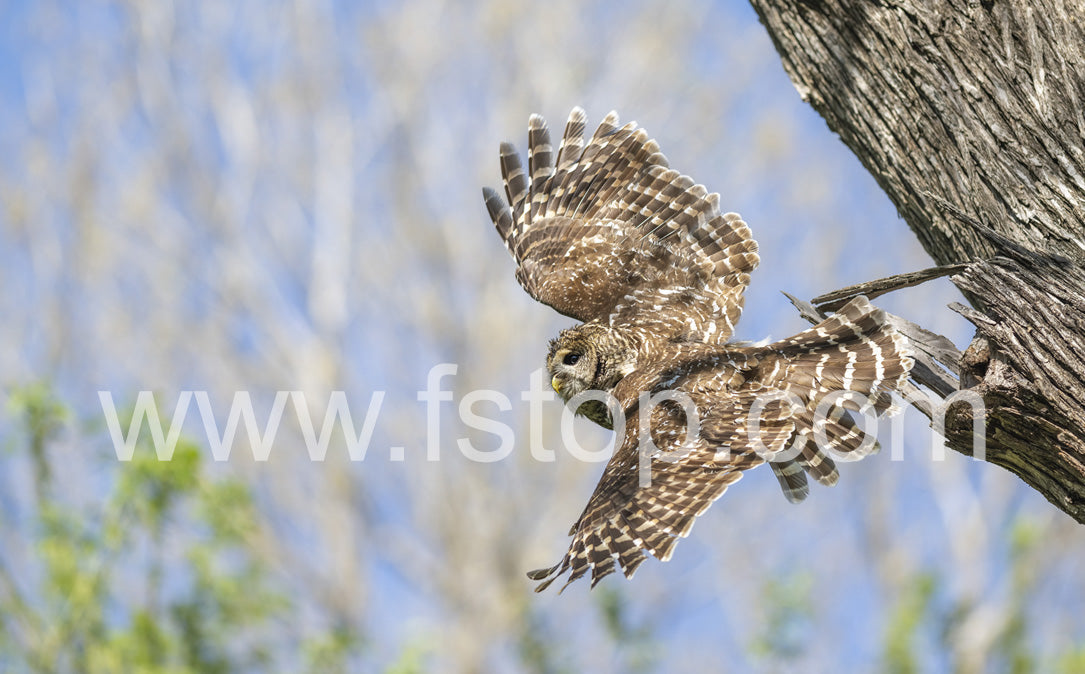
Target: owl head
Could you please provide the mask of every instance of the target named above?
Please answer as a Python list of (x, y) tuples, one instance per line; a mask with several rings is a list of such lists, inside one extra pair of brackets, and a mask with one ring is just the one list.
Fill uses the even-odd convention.
[(610, 391), (622, 378), (634, 370), (636, 365), (636, 350), (618, 333), (609, 327), (595, 323), (588, 323), (561, 331), (556, 339), (551, 340), (546, 363), (554, 390), (566, 401), (586, 390)]

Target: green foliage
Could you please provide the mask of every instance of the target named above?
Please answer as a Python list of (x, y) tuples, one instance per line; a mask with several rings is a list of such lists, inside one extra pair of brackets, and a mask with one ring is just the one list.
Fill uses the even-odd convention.
[[(132, 461), (101, 460), (108, 496), (98, 503), (77, 503), (53, 481), (51, 448), (64, 431), (71, 413), (42, 386), (36, 385), (11, 393), (9, 412), (18, 422), (18, 436), (11, 449), (30, 454), (38, 506), (16, 526), (32, 544), (33, 562), (8, 554), (0, 556), (0, 659), (6, 671), (170, 674), (264, 671), (274, 662), (293, 658), (270, 628), (286, 623), (291, 609), (285, 598), (271, 589), (266, 566), (250, 545), (259, 525), (248, 489), (238, 481), (210, 478), (204, 469), (201, 450), (190, 442), (180, 441), (171, 461), (159, 461), (149, 443), (138, 444)], [(309, 663), (315, 671), (341, 671), (356, 641), (348, 629), (318, 639)]]
[(303, 649), (308, 671), (324, 674), (346, 674), (352, 670), (347, 666), (350, 654), (359, 650), (364, 646), (357, 632), (347, 627), (332, 628), (328, 633), (309, 640), (303, 645)]
[[(11, 417), (20, 421), (20, 429), (25, 437), (25, 447), (34, 467), (34, 483), (38, 490), (36, 494), (40, 504), (44, 497), (40, 487), (51, 479), (49, 462), (46, 453), (46, 445), (55, 438), (68, 418), (68, 410), (57, 400), (53, 397), (48, 386), (39, 382), (11, 391), (8, 400), (8, 411)], [(12, 450), (17, 451), (23, 448), (12, 445)]]
[(1036, 659), (1030, 649), (1026, 610), (1029, 597), (1036, 583), (1033, 560), (1042, 541), (1039, 527), (1028, 518), (1018, 518), (1011, 527), (1009, 559), (1011, 567), (1010, 594), (1006, 623), (996, 643), (995, 659), (1002, 665), (1001, 670), (1010, 674), (1028, 674), (1038, 671)]
[(1079, 674), (1085, 671), (1085, 644), (1062, 655), (1057, 661), (1053, 670), (1059, 674)]
[(427, 656), (431, 653), (431, 647), (422, 641), (417, 640), (407, 644), (397, 661), (391, 664), (387, 669), (385, 674), (424, 674), (428, 669), (425, 665)]
[(8, 397), (8, 412), (12, 417), (20, 420), (23, 429), (28, 435), (32, 446), (42, 446), (55, 437), (69, 418), (69, 412), (63, 404), (53, 396), (51, 390), (46, 384), (39, 382), (11, 390)]
[(915, 655), (919, 650), (917, 643), (921, 630), (931, 621), (933, 601), (937, 587), (937, 578), (932, 574), (917, 574), (912, 582), (908, 583), (889, 616), (885, 639), (884, 661), (885, 671), (891, 674), (914, 674), (923, 670)]
[(814, 611), (811, 595), (813, 584), (812, 576), (807, 573), (798, 573), (778, 579), (771, 579), (761, 587), (761, 602), (765, 612), (761, 629), (750, 647), (751, 655), (762, 659), (779, 663), (797, 661), (806, 650), (806, 645), (812, 634)]
[(659, 655), (658, 646), (653, 639), (653, 628), (648, 622), (636, 624), (629, 615), (623, 594), (614, 588), (601, 585), (593, 590), (598, 596), (597, 601), (606, 631), (624, 656), (622, 664), (616, 667), (619, 671), (634, 672), (645, 672), (654, 670)]
[(517, 642), (518, 651), (521, 662), (526, 671), (538, 674), (555, 674), (568, 670), (557, 662), (558, 654), (552, 645), (554, 637), (537, 609), (530, 602), (521, 602), (520, 607), (522, 617)]
[(1037, 585), (1038, 557), (1043, 554), (1044, 543), (1042, 528), (1029, 518), (1021, 517), (1012, 523), (1007, 533), (1008, 549), (1008, 596), (1004, 598), (983, 598), (1001, 603), (990, 644), (978, 653), (961, 649), (958, 645), (969, 642), (965, 634), (970, 621), (983, 607), (977, 599), (961, 598), (949, 603), (939, 595), (942, 577), (933, 571), (916, 574), (907, 584), (890, 615), (886, 632), (882, 670), (896, 674), (911, 674), (926, 670), (916, 654), (930, 652), (929, 648), (921, 648), (920, 641), (924, 636), (941, 646), (949, 671), (970, 672), (981, 666), (984, 672), (1007, 674), (1031, 674), (1035, 672), (1056, 672), (1067, 674), (1085, 672), (1085, 649), (1074, 649), (1053, 658), (1042, 659), (1037, 656), (1030, 628), (1029, 606)]

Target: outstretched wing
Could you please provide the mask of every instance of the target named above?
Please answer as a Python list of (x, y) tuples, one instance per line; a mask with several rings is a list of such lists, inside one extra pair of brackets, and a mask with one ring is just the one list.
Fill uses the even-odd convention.
[[(622, 445), (608, 463), (592, 497), (570, 533), (574, 537), (566, 554), (556, 566), (528, 573), (530, 578), (542, 581), (535, 589), (540, 592), (568, 571), (567, 585), (590, 572), (592, 587), (619, 567), (629, 579), (649, 554), (663, 561), (669, 559), (679, 538), (687, 536), (695, 519), (741, 477), (742, 472), (765, 462), (746, 441), (745, 420), (753, 397), (737, 394), (730, 400), (716, 400), (712, 409), (700, 411), (709, 426), (688, 446), (684, 446), (686, 416), (677, 404), (661, 403), (651, 411), (651, 436), (656, 449), (648, 450), (640, 435), (637, 404), (628, 405)], [(764, 424), (766, 437), (777, 435), (777, 445), (792, 434), (793, 427), (787, 419)], [(707, 402), (705, 395), (693, 396), (699, 408)], [(724, 365), (722, 371), (733, 375), (734, 367)]]
[(545, 121), (538, 114), (530, 117), (527, 172), (511, 143), (501, 145), (501, 168), (505, 183), (505, 199), (489, 187), (483, 190), (487, 208), (506, 246), (517, 262), (516, 278), (533, 298), (585, 323), (593, 320), (640, 329), (647, 341), (687, 337), (711, 343), (726, 343), (741, 312), (744, 290), (759, 260), (750, 230), (736, 213), (720, 214), (718, 194), (712, 193), (669, 167), (657, 144), (633, 122), (619, 127), (617, 113), (611, 112), (585, 144), (584, 137), (586, 114), (578, 107), (571, 112), (556, 158)]
[[(569, 583), (591, 572), (592, 586), (618, 568), (629, 578), (649, 554), (665, 561), (679, 538), (686, 536), (698, 516), (747, 470), (767, 461), (772, 463), (790, 500), (799, 500), (807, 494), (806, 473), (825, 484), (835, 484), (838, 475), (830, 454), (841, 456), (869, 447), (870, 442), (841, 407), (820, 406), (826, 395), (836, 391), (855, 391), (859, 398), (842, 402), (849, 410), (870, 407), (880, 412), (888, 408), (888, 394), (905, 380), (913, 362), (903, 337), (889, 325), (885, 314), (860, 296), (814, 328), (767, 347), (723, 348), (693, 343), (676, 344), (663, 369), (651, 373), (642, 369), (626, 377), (614, 391), (626, 414), (622, 444), (609, 463), (587, 506), (573, 528), (571, 546), (559, 565), (528, 574), (540, 582), (538, 592), (568, 571)], [(701, 428), (686, 447), (687, 414), (677, 402), (664, 402), (652, 408), (649, 423), (651, 446), (640, 436), (641, 391), (661, 392), (667, 390), (682, 391), (696, 407)]]

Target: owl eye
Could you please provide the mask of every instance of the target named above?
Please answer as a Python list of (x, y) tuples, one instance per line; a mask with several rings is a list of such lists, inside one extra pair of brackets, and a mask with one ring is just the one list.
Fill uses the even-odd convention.
[(563, 364), (569, 366), (575, 365), (580, 359), (580, 355), (575, 353), (567, 353), (563, 359)]

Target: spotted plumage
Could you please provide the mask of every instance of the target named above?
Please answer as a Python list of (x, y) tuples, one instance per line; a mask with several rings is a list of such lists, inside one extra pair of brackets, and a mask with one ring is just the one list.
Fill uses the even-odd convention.
[[(768, 460), (788, 500), (799, 502), (808, 495), (807, 475), (824, 484), (833, 485), (839, 477), (831, 456), (870, 451), (871, 442), (846, 410), (884, 412), (889, 406), (888, 394), (907, 378), (912, 362), (903, 338), (890, 326), (884, 313), (859, 296), (821, 323), (793, 337), (763, 347), (728, 344), (743, 306), (743, 293), (759, 260), (750, 230), (737, 214), (719, 212), (719, 196), (670, 168), (655, 142), (633, 122), (619, 127), (617, 113), (610, 113), (587, 142), (584, 138), (586, 115), (579, 107), (572, 111), (556, 154), (543, 118), (530, 117), (526, 172), (513, 145), (501, 144), (500, 161), (506, 195), (488, 188), (483, 191), (490, 217), (517, 264), (516, 278), (532, 297), (581, 322), (552, 340), (546, 361), (555, 390), (567, 401), (592, 392), (608, 392), (617, 403), (612, 408), (597, 399), (582, 404), (577, 411), (621, 434), (621, 441), (571, 534), (573, 541), (559, 564), (528, 574), (544, 588), (568, 571), (567, 584), (590, 573), (592, 585), (618, 568), (629, 578), (649, 554), (666, 561), (677, 539), (688, 534), (694, 520), (745, 471)], [(852, 390), (853, 397), (835, 406), (822, 405), (827, 395)], [(686, 437), (691, 418), (694, 413), (698, 432)]]

